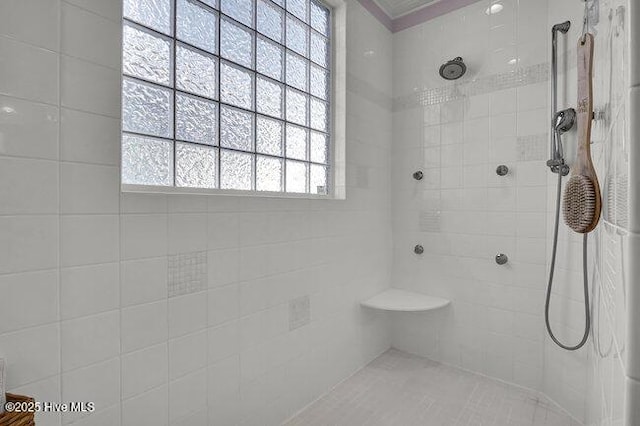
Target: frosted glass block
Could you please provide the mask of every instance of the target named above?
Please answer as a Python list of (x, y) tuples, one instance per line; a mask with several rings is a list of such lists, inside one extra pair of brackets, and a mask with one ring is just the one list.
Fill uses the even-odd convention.
[(206, 4), (212, 7), (213, 8), (217, 9), (219, 8), (217, 0), (199, 0)]
[(308, 56), (308, 35), (307, 26), (291, 16), (287, 16), (286, 32), (286, 45), (292, 50), (304, 56)]
[(217, 126), (218, 116), (217, 111), (218, 103), (178, 93), (176, 94), (176, 135), (177, 139), (210, 145), (217, 145), (218, 135), (218, 130)]
[(283, 38), (284, 20), (284, 11), (274, 6), (267, 0), (258, 0), (257, 7), (257, 31), (278, 42), (282, 42)]
[(221, 146), (224, 147), (247, 151), (253, 151), (253, 144), (254, 114), (250, 113), (230, 107), (222, 106), (221, 113)]
[(307, 14), (308, 8), (308, 0), (287, 0), (286, 5), (288, 11), (298, 18), (305, 22), (308, 22), (308, 12)]
[(123, 13), (124, 17), (130, 19), (148, 27), (171, 36), (172, 23), (171, 22), (171, 0), (124, 0), (123, 7)]
[(251, 190), (253, 181), (253, 167), (254, 155), (246, 153), (240, 153), (233, 151), (221, 150), (221, 188), (225, 189), (246, 190)]
[(328, 111), (327, 104), (321, 101), (312, 98), (310, 102), (310, 113), (311, 111), (310, 126), (311, 128), (327, 132), (328, 128)]
[(304, 128), (289, 124), (286, 125), (286, 157), (296, 159), (303, 160), (307, 160), (307, 143), (308, 137), (307, 130)]
[(172, 42), (168, 39), (151, 33), (128, 24), (125, 24), (123, 30), (123, 73), (142, 78), (162, 84), (171, 85), (172, 81), (171, 66), (171, 60)]
[(197, 2), (193, 0), (178, 0), (177, 9), (177, 38), (188, 43), (212, 53), (216, 53), (217, 25), (218, 17), (216, 13), (202, 6)]
[(325, 100), (329, 99), (328, 98), (328, 90), (329, 84), (328, 72), (322, 68), (311, 64), (310, 71), (310, 92), (311, 94)]
[(311, 39), (310, 56), (311, 60), (320, 65), (328, 69), (328, 40), (322, 36), (316, 33), (312, 32), (311, 33), (310, 41)]
[(264, 191), (281, 192), (282, 190), (283, 160), (281, 159), (268, 157), (258, 156), (256, 166), (256, 189), (259, 191)]
[(176, 149), (176, 186), (183, 187), (206, 188), (216, 188), (217, 151), (217, 148), (208, 147), (186, 143), (177, 142)]
[(226, 19), (222, 19), (221, 26), (221, 56), (248, 68), (253, 68), (253, 37), (251, 32), (237, 25)]
[(317, 2), (312, 0), (310, 3), (310, 11), (311, 21), (310, 23), (313, 28), (326, 36), (330, 35), (329, 34), (329, 10)]
[(217, 98), (216, 72), (217, 66), (217, 58), (207, 55), (179, 45), (177, 46), (176, 73), (176, 84), (178, 89), (213, 99)]
[(274, 3), (282, 7), (284, 7), (284, 0), (272, 0)]
[(221, 63), (221, 100), (226, 103), (247, 109), (253, 109), (253, 73), (243, 70), (228, 64)]
[(173, 186), (173, 142), (169, 141), (145, 137), (123, 134), (122, 139), (122, 184)]
[(324, 134), (312, 131), (311, 130), (310, 145), (310, 161), (318, 163), (327, 163), (328, 151), (327, 136)]
[(221, 0), (221, 8), (222, 12), (249, 27), (253, 27), (253, 4), (254, 0)]
[(307, 193), (307, 173), (308, 163), (296, 161), (288, 160), (286, 162), (286, 192), (297, 193)]
[(286, 120), (297, 124), (306, 125), (307, 123), (307, 96), (293, 89), (287, 88), (286, 99)]
[(282, 118), (283, 112), (283, 98), (284, 90), (282, 85), (258, 76), (256, 84), (256, 110), (260, 113), (280, 118)]
[(307, 72), (309, 61), (302, 57), (291, 52), (287, 52), (286, 57), (286, 83), (302, 91), (307, 91)]
[(123, 81), (123, 97), (122, 126), (124, 131), (132, 132), (164, 137), (168, 138), (173, 137), (173, 94), (172, 90), (125, 78)]
[(264, 39), (261, 37), (257, 37), (257, 71), (261, 73), (277, 80), (282, 81), (283, 68), (283, 49), (282, 47)]
[(264, 117), (258, 116), (256, 128), (257, 129), (256, 142), (256, 150), (261, 153), (278, 156), (282, 156), (283, 124), (281, 121), (271, 119)]
[(310, 167), (310, 194), (326, 195), (328, 192), (327, 177), (328, 175), (326, 166), (315, 165), (313, 163)]

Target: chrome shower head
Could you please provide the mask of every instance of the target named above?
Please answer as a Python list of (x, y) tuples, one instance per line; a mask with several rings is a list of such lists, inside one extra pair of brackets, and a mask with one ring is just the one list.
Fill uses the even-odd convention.
[(572, 107), (567, 109), (563, 110), (556, 113), (554, 121), (554, 128), (557, 132), (564, 133), (570, 130), (573, 126), (575, 122), (576, 118), (576, 112)]
[(463, 61), (462, 57), (457, 57), (442, 65), (439, 70), (440, 76), (447, 80), (456, 80), (461, 77), (466, 73), (467, 68)]

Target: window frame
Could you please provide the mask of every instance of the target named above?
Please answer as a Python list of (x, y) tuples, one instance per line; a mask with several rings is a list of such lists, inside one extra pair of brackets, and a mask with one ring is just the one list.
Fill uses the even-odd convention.
[[(329, 72), (327, 100), (318, 99), (311, 92), (311, 68), (315, 63), (308, 52), (309, 67), (307, 71), (307, 111), (310, 115), (311, 99), (317, 99), (328, 104), (328, 125), (325, 133), (329, 139), (327, 150), (327, 160), (324, 164), (312, 162), (310, 151), (312, 129), (309, 116), (304, 127), (307, 133), (307, 160), (302, 160), (307, 166), (307, 190), (311, 182), (311, 166), (315, 164), (328, 168), (327, 179), (328, 192), (324, 194), (286, 192), (286, 162), (294, 159), (286, 156), (286, 129), (288, 124), (296, 124), (286, 119), (286, 89), (299, 90), (286, 83), (286, 66), (283, 66), (282, 80), (278, 81), (257, 70), (257, 41), (259, 36), (283, 47), (283, 65), (289, 52), (298, 55), (295, 51), (285, 45), (284, 39), (278, 42), (258, 31), (258, 1), (253, 2), (253, 29), (223, 12), (220, 0), (217, 8), (211, 7), (201, 0), (197, 0), (198, 4), (217, 13), (217, 35), (215, 53), (178, 39), (177, 9), (179, 0), (171, 0), (171, 14), (172, 36), (168, 35), (122, 16), (121, 23), (122, 35), (127, 25), (172, 41), (170, 48), (171, 55), (170, 76), (172, 87), (145, 79), (125, 74), (123, 60), (121, 68), (121, 90), (126, 79), (147, 83), (157, 87), (169, 89), (173, 92), (173, 127), (172, 138), (165, 138), (123, 130), (123, 117), (121, 118), (120, 147), (126, 134), (164, 140), (173, 144), (172, 186), (123, 183), (120, 175), (122, 192), (228, 195), (238, 196), (284, 198), (346, 199), (344, 170), (345, 132), (345, 116), (339, 121), (337, 111), (345, 109), (345, 96), (339, 106), (338, 90), (346, 88), (344, 72), (339, 76), (338, 71), (345, 68), (346, 38), (344, 32), (346, 21), (346, 3), (342, 0), (311, 0), (321, 3), (329, 11), (328, 58), (330, 67), (324, 68)], [(217, 102), (217, 145), (212, 145), (187, 141), (177, 138), (176, 119), (178, 94)], [(179, 45), (216, 58), (216, 83), (217, 99), (212, 100), (204, 96), (177, 89), (177, 51)], [(216, 175), (216, 188), (204, 188), (176, 186), (177, 172), (176, 165), (177, 146), (180, 142), (214, 149), (217, 154)], [(221, 113), (223, 106), (240, 109), (253, 115), (253, 151), (244, 151), (223, 146), (221, 139)], [(252, 73), (252, 83), (253, 109), (247, 109), (221, 101), (221, 69), (223, 62)], [(221, 36), (223, 19), (230, 20), (233, 24), (252, 31), (252, 55), (253, 69), (223, 58)], [(223, 150), (248, 154), (252, 159), (252, 188), (247, 190), (222, 189), (221, 159)], [(258, 116), (280, 121), (283, 129), (281, 156), (259, 153), (257, 149), (257, 126)], [(257, 111), (257, 82), (260, 77), (270, 82), (277, 82), (283, 88), (281, 117), (273, 117)], [(256, 171), (259, 156), (278, 159), (282, 162), (282, 191), (258, 191)], [(289, 17), (298, 20), (285, 7), (273, 4), (283, 10), (283, 35), (286, 30), (286, 22)], [(307, 33), (309, 48), (311, 33)], [(309, 31), (315, 31), (308, 22)], [(122, 57), (125, 52), (123, 38)]]

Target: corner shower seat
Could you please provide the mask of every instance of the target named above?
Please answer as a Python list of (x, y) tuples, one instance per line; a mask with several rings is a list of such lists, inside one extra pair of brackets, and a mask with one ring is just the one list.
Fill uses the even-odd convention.
[(370, 308), (388, 311), (407, 312), (415, 312), (428, 311), (442, 308), (450, 304), (450, 300), (426, 295), (419, 293), (392, 288), (390, 288), (360, 303), (362, 306)]

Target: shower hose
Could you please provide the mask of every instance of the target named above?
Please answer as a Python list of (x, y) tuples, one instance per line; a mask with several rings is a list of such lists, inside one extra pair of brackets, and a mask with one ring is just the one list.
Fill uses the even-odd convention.
[(550, 337), (559, 347), (569, 351), (574, 351), (579, 349), (585, 345), (588, 339), (591, 325), (591, 321), (589, 305), (588, 276), (587, 263), (587, 232), (583, 237), (583, 257), (582, 255), (583, 267), (584, 302), (585, 316), (585, 325), (584, 334), (581, 341), (574, 346), (570, 346), (563, 343), (555, 336), (551, 326), (549, 316), (550, 306), (550, 302), (552, 291), (557, 249), (559, 226), (559, 219), (562, 179), (562, 173), (558, 171), (558, 177), (556, 201), (555, 221), (551, 262), (550, 267), (549, 278), (546, 295), (545, 308), (545, 321), (547, 330)]

